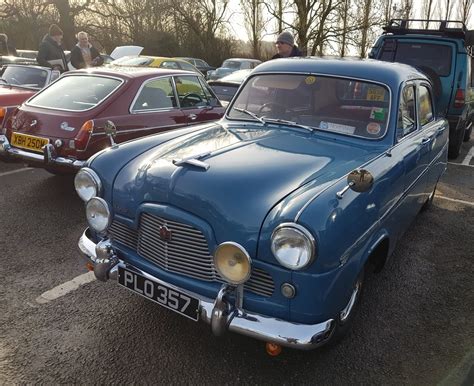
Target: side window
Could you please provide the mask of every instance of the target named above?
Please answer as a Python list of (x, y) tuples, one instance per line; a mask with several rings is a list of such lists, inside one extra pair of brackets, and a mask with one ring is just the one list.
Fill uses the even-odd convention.
[(397, 141), (412, 132), (416, 129), (415, 101), (414, 86), (410, 86), (406, 86), (403, 90), (400, 97), (400, 102), (398, 114), (397, 133)]
[(133, 111), (143, 111), (176, 107), (177, 105), (174, 96), (170, 77), (154, 79), (146, 83), (139, 93), (132, 108)]
[(208, 95), (202, 86), (197, 76), (176, 76), (175, 78), (176, 88), (181, 107), (184, 108), (197, 107), (201, 107), (209, 105)]
[(160, 67), (165, 68), (180, 69), (180, 68), (176, 62), (172, 61), (165, 61), (161, 63)]
[(190, 64), (186, 62), (182, 61), (184, 62), (180, 62), (180, 64), (182, 68), (182, 69), (190, 71), (195, 72), (195, 68)]
[(426, 86), (421, 85), (419, 88), (419, 99), (418, 103), (419, 109), (420, 125), (424, 125), (428, 123), (434, 119), (433, 114), (432, 102), (430, 92)]

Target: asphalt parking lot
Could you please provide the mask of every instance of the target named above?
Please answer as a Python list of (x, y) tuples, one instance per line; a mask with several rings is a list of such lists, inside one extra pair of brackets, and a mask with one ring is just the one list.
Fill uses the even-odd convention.
[(213, 337), (207, 325), (190, 321), (124, 290), (112, 283), (100, 284), (88, 273), (77, 253), (77, 241), (86, 225), (82, 201), (75, 194), (71, 178), (53, 176), (42, 170), (27, 168), (20, 164), (0, 164), (0, 260), (2, 284), (0, 290), (0, 384), (36, 383), (53, 384), (63, 383), (96, 384), (114, 383), (135, 384), (157, 383), (218, 384), (254, 383), (261, 384), (415, 384), (474, 385), (474, 241), (474, 140), (463, 144), (462, 154), (448, 168), (439, 185), (432, 208), (420, 214), (403, 238), (383, 272), (369, 277), (352, 333), (337, 346), (309, 352), (286, 350), (275, 359), (266, 355), (263, 342), (232, 334), (220, 339)]

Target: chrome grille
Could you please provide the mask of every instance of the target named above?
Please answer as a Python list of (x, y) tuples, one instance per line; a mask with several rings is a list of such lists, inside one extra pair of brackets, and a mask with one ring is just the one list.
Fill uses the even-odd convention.
[[(202, 232), (188, 225), (166, 219), (147, 213), (142, 213), (140, 220), (138, 232), (115, 220), (110, 227), (111, 239), (135, 250), (139, 255), (155, 264), (164, 270), (207, 281), (224, 282), (215, 269), (212, 256), (209, 252), (207, 241)], [(274, 292), (274, 283), (272, 278), (266, 271), (253, 267), (251, 278), (244, 285), (245, 289), (260, 295), (270, 297)], [(160, 231), (164, 226), (171, 232), (171, 239), (167, 242), (160, 237)]]

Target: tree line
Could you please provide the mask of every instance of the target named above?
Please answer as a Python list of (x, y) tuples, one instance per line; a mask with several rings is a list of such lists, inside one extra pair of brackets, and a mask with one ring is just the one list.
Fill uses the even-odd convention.
[[(455, 19), (467, 23), (472, 17), (473, 0), (417, 0), (417, 9), (413, 0), (235, 0), (238, 9), (233, 8), (228, 0), (0, 0), (0, 32), (6, 33), (19, 49), (36, 49), (51, 23), (58, 24), (64, 32), (64, 49), (71, 49), (76, 43), (75, 34), (82, 30), (88, 32), (92, 41), (101, 51), (109, 52), (117, 46), (133, 44), (145, 47), (143, 54), (169, 56), (184, 56), (199, 57), (217, 66), (226, 58), (238, 56), (252, 57), (265, 60), (273, 54), (272, 47), (264, 44), (265, 37), (287, 30), (293, 32), (299, 47), (306, 55), (352, 55), (365, 57), (375, 38), (391, 18)], [(245, 36), (235, 36), (235, 21), (243, 18), (245, 25)], [(248, 40), (248, 49), (244, 49), (239, 40)]]

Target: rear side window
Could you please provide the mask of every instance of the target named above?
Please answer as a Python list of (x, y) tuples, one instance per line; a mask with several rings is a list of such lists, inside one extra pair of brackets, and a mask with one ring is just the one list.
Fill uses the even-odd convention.
[(410, 85), (405, 87), (402, 92), (400, 99), (400, 103), (399, 107), (397, 129), (397, 138), (398, 140), (404, 137), (412, 132), (416, 129), (415, 100), (415, 95), (414, 86)]
[(171, 83), (171, 79), (169, 77), (165, 78), (155, 79), (147, 82), (141, 90), (138, 95), (132, 108), (133, 111), (144, 111), (160, 109), (164, 109), (176, 107), (176, 103)]
[(177, 62), (171, 61), (165, 61), (161, 63), (160, 67), (165, 68), (180, 69), (179, 64), (178, 66)]
[(385, 43), (381, 55), (380, 60), (404, 63), (417, 67), (421, 69), (428, 67), (434, 71), (440, 76), (449, 76), (451, 72), (452, 52), (451, 46), (440, 44), (412, 43), (407, 43), (391, 40)]
[(64, 76), (35, 96), (27, 103), (30, 105), (40, 107), (63, 110), (74, 111), (83, 111), (88, 110), (98, 105), (112, 93), (121, 85), (122, 81), (118, 79), (87, 75), (76, 75), (72, 76)]
[(192, 67), (194, 66), (188, 63), (183, 61), (184, 62), (180, 62), (180, 64), (182, 68), (182, 69), (194, 72), (196, 72), (195, 67)]
[(424, 125), (430, 122), (434, 119), (433, 114), (433, 110), (431, 96), (429, 91), (426, 86), (421, 85), (419, 88), (419, 109), (420, 125)]

